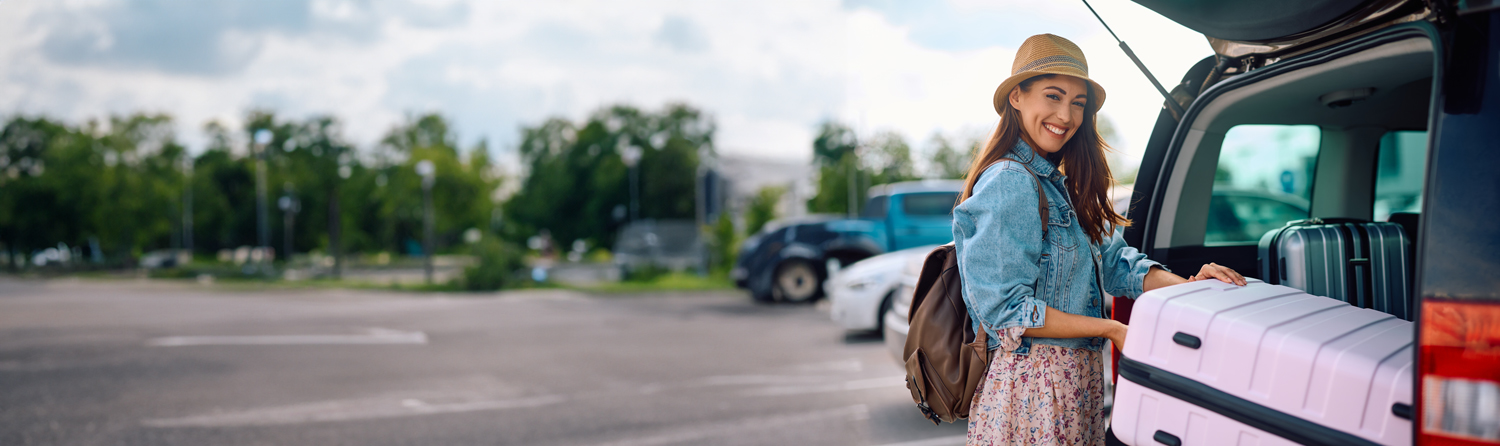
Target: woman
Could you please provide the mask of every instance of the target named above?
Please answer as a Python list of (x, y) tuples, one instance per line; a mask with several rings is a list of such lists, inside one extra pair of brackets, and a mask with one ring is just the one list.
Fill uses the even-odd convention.
[[(1075, 43), (1048, 33), (1028, 38), (1018, 50), (1012, 73), (996, 90), (993, 103), (1002, 120), (969, 170), (961, 201), (954, 211), (954, 234), (963, 295), (977, 330), (986, 329), (993, 360), (971, 406), (968, 433), (969, 444), (1103, 444), (1106, 430), (1102, 409), (1104, 378), (1100, 353), (1106, 338), (1118, 346), (1125, 342), (1127, 325), (1103, 317), (1105, 294), (1133, 297), (1152, 289), (1211, 277), (1244, 286), (1244, 278), (1233, 270), (1210, 263), (1188, 280), (1169, 272), (1122, 241), (1122, 230), (1130, 221), (1112, 211), (1106, 190), (1114, 183), (1104, 157), (1105, 147), (1095, 125), (1095, 114), (1105, 100), (1105, 89), (1088, 78), (1085, 57)], [(1048, 203), (1045, 239), (1039, 208), (1038, 187)]]

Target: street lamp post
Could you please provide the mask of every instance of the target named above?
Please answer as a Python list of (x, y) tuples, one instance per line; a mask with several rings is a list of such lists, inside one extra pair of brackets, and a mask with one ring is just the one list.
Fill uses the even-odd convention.
[(271, 142), (273, 135), (269, 129), (259, 129), (253, 135), (253, 146), (256, 153), (256, 174), (258, 248), (261, 254), (258, 261), (258, 272), (263, 275), (269, 273), (267, 254), (269, 247), (268, 207), (267, 200), (266, 172), (267, 168), (266, 159), (267, 145)]
[(284, 225), (284, 253), (287, 263), (283, 265), (289, 268), (293, 250), (293, 238), (296, 214), (300, 211), (300, 201), (293, 195), (292, 184), (289, 182), (285, 184), (284, 195), (278, 200), (278, 204), (283, 213)]
[[(192, 181), (193, 165), (193, 159), (191, 155), (184, 153), (182, 167), (184, 174), (183, 210), (182, 215), (182, 245), (183, 251), (191, 263), (193, 250), (193, 185)], [(179, 258), (183, 256), (180, 252)]]
[(638, 202), (638, 171), (637, 166), (643, 154), (641, 148), (628, 143), (623, 137), (620, 141), (620, 156), (629, 169), (631, 202), (630, 207), (630, 220), (633, 222), (639, 219)]
[[(695, 196), (695, 215), (697, 226), (700, 230), (710, 225), (708, 211), (709, 193), (719, 194), (716, 186), (711, 191), (706, 189), (709, 174), (717, 160), (712, 157), (712, 151), (705, 145), (698, 148), (698, 164), (695, 170), (694, 182)], [(700, 252), (699, 259), (699, 276), (707, 276), (710, 266), (709, 253)], [(717, 213), (722, 215), (725, 210), (717, 209)], [(726, 241), (715, 240), (716, 243), (722, 243)]]
[(429, 160), (421, 160), (416, 165), (416, 171), (422, 178), (422, 185), (424, 197), (424, 232), (425, 278), (428, 285), (433, 283), (434, 268), (433, 264), (434, 236), (434, 214), (431, 191), (435, 177), (435, 165)]
[(333, 187), (327, 191), (329, 206), (329, 228), (330, 246), (334, 259), (332, 275), (334, 279), (340, 279), (343, 263), (343, 248), (341, 235), (342, 229), (341, 199), (340, 194), (342, 181), (352, 177), (353, 169), (350, 165), (353, 156), (347, 151), (343, 151), (339, 156), (338, 179), (333, 180)]

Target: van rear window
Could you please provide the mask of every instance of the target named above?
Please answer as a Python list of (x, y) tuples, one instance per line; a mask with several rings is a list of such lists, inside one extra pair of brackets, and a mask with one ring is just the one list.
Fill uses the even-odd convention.
[(958, 197), (957, 193), (947, 192), (936, 192), (932, 193), (915, 193), (902, 195), (902, 209), (905, 214), (930, 216), (947, 215), (951, 214)]
[(1311, 125), (1241, 125), (1231, 128), (1225, 135), (1213, 183), (1213, 191), (1205, 235), (1205, 244), (1238, 244), (1258, 241), (1266, 232), (1280, 227), (1289, 221), (1307, 218), (1313, 173), (1320, 146), (1321, 129)]
[(1387, 221), (1392, 213), (1413, 213), (1420, 212), (1423, 186), (1425, 178), (1428, 135), (1426, 131), (1393, 131), (1385, 134), (1380, 141), (1377, 163), (1375, 187), (1375, 200), (1373, 206), (1374, 221)]

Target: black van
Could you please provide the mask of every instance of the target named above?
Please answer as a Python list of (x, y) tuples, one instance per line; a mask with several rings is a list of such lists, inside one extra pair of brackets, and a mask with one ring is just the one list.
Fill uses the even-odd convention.
[[(1135, 0), (1158, 13), (1206, 36), (1217, 54), (1192, 66), (1172, 92), (1182, 114), (1164, 104), (1148, 144), (1130, 203), (1127, 242), (1176, 271), (1196, 271), (1210, 260), (1259, 278), (1258, 231), (1216, 227), (1237, 221), (1210, 213), (1212, 197), (1230, 191), (1267, 194), (1307, 203), (1306, 217), (1400, 222), (1411, 241), (1413, 265), (1408, 270), (1416, 344), (1412, 386), (1416, 406), (1410, 409), (1411, 445), (1500, 445), (1500, 172), (1500, 2), (1489, 0), (1243, 0), (1223, 1)], [(1248, 207), (1231, 211), (1257, 215), (1267, 210)], [(1242, 234), (1213, 239), (1205, 234)]]

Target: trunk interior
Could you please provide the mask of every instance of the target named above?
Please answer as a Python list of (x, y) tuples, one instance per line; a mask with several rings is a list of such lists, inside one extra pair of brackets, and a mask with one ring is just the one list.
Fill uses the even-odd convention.
[(1210, 261), (1224, 264), (1255, 278), (1265, 276), (1257, 259), (1260, 238), (1289, 221), (1310, 218), (1345, 218), (1372, 221), (1392, 221), (1403, 225), (1414, 247), (1425, 165), (1428, 120), (1434, 81), (1434, 43), (1417, 32), (1409, 37), (1382, 41), (1342, 53), (1284, 62), (1216, 84), (1199, 98), (1178, 130), (1154, 190), (1157, 196), (1142, 235), (1146, 251), (1180, 273), (1191, 274)]

